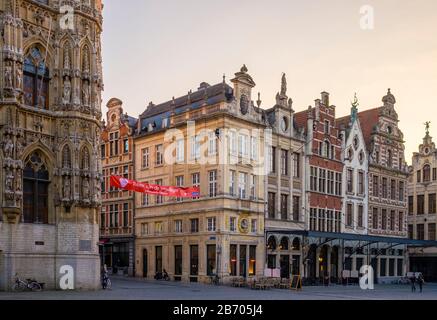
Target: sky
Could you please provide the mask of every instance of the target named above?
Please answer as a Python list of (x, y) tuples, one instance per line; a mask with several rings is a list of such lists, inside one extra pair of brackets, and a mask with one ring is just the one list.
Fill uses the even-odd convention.
[(151, 101), (157, 104), (184, 95), (191, 89), (195, 91), (201, 82), (220, 83), (225, 73), (228, 83), (244, 63), (257, 85), (254, 90), (261, 93), (262, 107), (267, 109), (274, 105), (276, 93), (280, 91), (282, 72), (287, 74), (288, 94), (293, 100), (295, 111), (306, 110), (323, 91), (329, 92), (338, 117), (349, 115), (354, 93), (358, 95), (361, 111), (382, 105), (382, 98), (390, 87), (397, 100), (396, 107), (406, 142), (406, 161), (411, 164), (412, 153), (416, 152), (425, 134), (424, 122), (432, 121), (430, 133), (437, 140), (437, 1), (431, 0), (242, 0), (104, 0), (103, 56), (105, 89), (103, 112), (106, 113), (106, 103), (112, 96), (122, 100), (124, 111), (137, 118)]

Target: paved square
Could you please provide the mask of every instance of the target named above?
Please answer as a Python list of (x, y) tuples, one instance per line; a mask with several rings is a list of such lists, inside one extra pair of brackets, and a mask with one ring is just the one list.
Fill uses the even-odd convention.
[(437, 284), (426, 284), (423, 293), (412, 293), (409, 285), (385, 285), (377, 286), (371, 291), (363, 291), (357, 286), (338, 286), (334, 285), (329, 287), (304, 287), (303, 291), (299, 292), (275, 289), (266, 291), (256, 291), (245, 288), (236, 288), (224, 286), (217, 287), (199, 284), (189, 284), (170, 282), (158, 282), (124, 278), (112, 278), (113, 289), (109, 291), (77, 292), (47, 291), (37, 293), (30, 292), (18, 293), (0, 293), (0, 300), (118, 300), (242, 300), (423, 300), (437, 300)]

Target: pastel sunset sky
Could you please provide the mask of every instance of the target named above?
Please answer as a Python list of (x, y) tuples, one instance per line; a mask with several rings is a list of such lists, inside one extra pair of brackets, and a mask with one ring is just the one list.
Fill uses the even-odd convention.
[[(287, 74), (288, 94), (293, 99), (295, 111), (305, 110), (324, 91), (331, 93), (331, 103), (337, 106), (337, 117), (349, 114), (353, 96), (357, 91), (361, 110), (382, 106), (381, 100), (390, 87), (397, 100), (396, 108), (400, 118), (400, 126), (405, 135), (407, 163), (411, 163), (412, 152), (416, 151), (425, 133), (424, 121), (432, 121), (431, 134), (437, 139), (437, 0), (301, 0), (127, 0), (106, 0), (104, 10), (103, 54), (105, 90), (103, 99), (104, 105), (112, 97), (120, 98), (124, 103), (124, 111), (136, 117), (144, 111), (149, 101), (160, 103), (185, 94), (191, 89), (196, 90), (202, 81), (214, 84), (222, 81), (222, 75), (226, 74), (228, 82), (244, 63), (257, 84), (256, 92), (260, 91), (264, 109), (273, 107), (283, 71)], [(374, 30), (362, 30), (360, 8), (367, 4), (374, 8)]]

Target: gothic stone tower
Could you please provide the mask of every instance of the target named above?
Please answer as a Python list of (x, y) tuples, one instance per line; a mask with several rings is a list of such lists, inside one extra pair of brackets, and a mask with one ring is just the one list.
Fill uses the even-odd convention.
[(99, 232), (97, 223), (100, 201), (101, 164), (98, 155), (100, 143), (102, 74), (101, 60), (102, 5), (100, 0), (0, 0), (0, 67), (1, 71), (0, 86), (0, 290), (10, 290), (11, 280), (17, 272), (21, 278), (35, 278), (51, 289), (59, 288), (64, 275), (60, 272), (63, 266), (72, 266), (74, 273), (74, 289), (98, 289), (100, 273), (98, 247)]

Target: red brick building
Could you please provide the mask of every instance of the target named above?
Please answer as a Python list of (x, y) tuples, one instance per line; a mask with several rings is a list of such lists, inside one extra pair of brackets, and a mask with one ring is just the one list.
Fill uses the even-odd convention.
[(119, 99), (113, 98), (107, 104), (108, 109), (107, 118), (107, 122), (103, 129), (102, 134), (101, 155), (103, 172), (102, 195), (102, 209), (100, 217), (100, 229), (101, 251), (102, 261), (114, 272), (134, 275), (134, 196), (133, 192), (116, 190), (110, 187), (110, 175), (117, 175), (130, 179), (134, 179), (134, 174), (133, 137), (138, 120), (123, 113), (122, 103)]
[[(294, 114), (297, 127), (306, 132), (305, 170), (305, 187), (306, 197), (303, 202), (303, 208), (306, 213), (306, 230), (324, 233), (339, 233), (344, 219), (342, 213), (342, 186), (343, 166), (341, 154), (342, 150), (342, 139), (335, 120), (335, 106), (330, 105), (328, 93), (322, 91), (321, 98), (315, 101), (315, 107), (311, 107), (306, 111)], [(339, 275), (340, 263), (339, 246), (321, 246), (318, 238), (308, 238), (304, 251), (305, 261), (304, 260), (305, 278), (323, 278), (328, 275), (336, 279)]]

